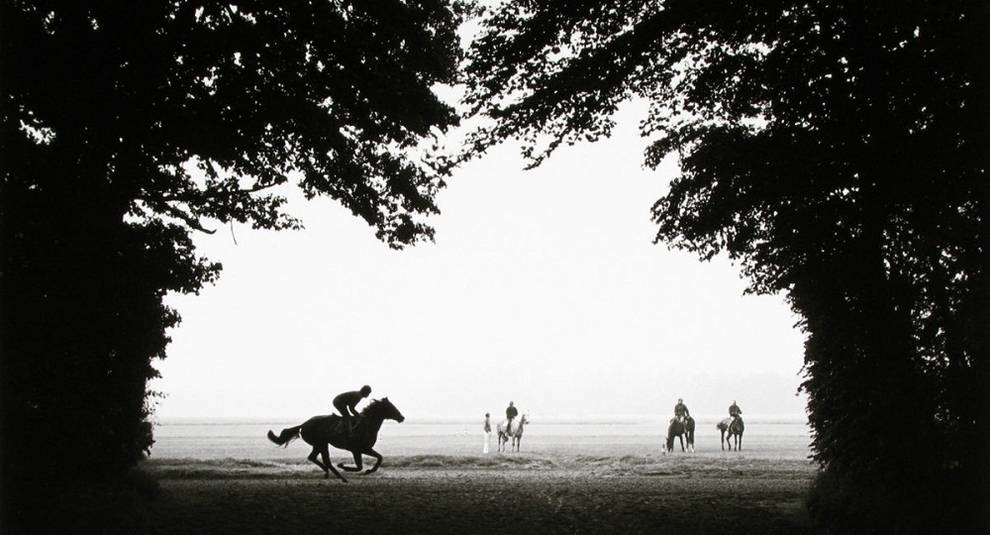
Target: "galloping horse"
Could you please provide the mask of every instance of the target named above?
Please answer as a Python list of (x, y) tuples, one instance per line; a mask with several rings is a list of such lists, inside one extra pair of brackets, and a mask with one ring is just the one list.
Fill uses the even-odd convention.
[[(356, 467), (346, 466), (342, 462), (338, 466), (345, 471), (356, 472), (363, 469), (362, 454), (376, 458), (376, 463), (372, 468), (365, 471), (366, 475), (375, 472), (384, 458), (372, 448), (377, 440), (378, 433), (385, 419), (391, 419), (401, 423), (405, 418), (386, 397), (380, 400), (373, 400), (362, 410), (351, 434), (341, 424), (343, 419), (336, 414), (315, 416), (298, 426), (283, 429), (277, 437), (270, 429), (267, 436), (274, 443), (281, 446), (287, 446), (289, 442), (301, 436), (305, 442), (313, 447), (308, 459), (320, 467), (328, 479), (330, 471), (342, 481), (348, 482), (334, 467), (330, 459), (329, 445), (352, 452)], [(322, 462), (316, 459), (318, 455), (322, 457)]]
[(512, 427), (508, 429), (508, 421), (500, 422), (497, 427), (498, 441), (498, 451), (503, 453), (506, 443), (511, 437), (512, 441), (510, 447), (510, 452), (513, 449), (518, 452), (525, 425), (528, 423), (527, 417), (524, 413), (519, 419), (514, 421)]
[[(662, 444), (662, 453), (673, 452), (674, 440), (676, 436), (680, 441), (682, 451), (694, 451), (694, 443), (695, 421), (691, 416), (686, 416), (683, 422), (675, 418), (671, 420), (667, 433), (665, 443)], [(685, 450), (685, 438), (686, 436), (688, 449)]]
[(735, 437), (736, 451), (740, 450), (743, 433), (745, 428), (743, 419), (739, 416), (724, 419), (715, 426), (721, 431), (721, 437), (722, 449), (724, 450), (727, 443), (731, 452), (732, 449), (732, 438)]

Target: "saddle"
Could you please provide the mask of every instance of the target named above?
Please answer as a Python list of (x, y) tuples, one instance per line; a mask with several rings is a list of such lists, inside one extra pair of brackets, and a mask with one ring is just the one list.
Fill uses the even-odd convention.
[(344, 418), (338, 416), (338, 418), (334, 425), (333, 429), (335, 433), (344, 434), (349, 434), (360, 429), (365, 418), (361, 416), (352, 417), (350, 420), (353, 422), (350, 430), (345, 426), (345, 422)]

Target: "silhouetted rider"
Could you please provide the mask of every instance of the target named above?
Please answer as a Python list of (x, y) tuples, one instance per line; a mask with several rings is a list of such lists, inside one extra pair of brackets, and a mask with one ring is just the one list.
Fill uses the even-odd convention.
[(734, 399), (731, 405), (730, 405), (728, 410), (730, 417), (735, 418), (741, 416), (741, 410)]
[(683, 399), (679, 398), (677, 403), (674, 407), (674, 417), (679, 421), (683, 422), (686, 418), (690, 416), (687, 406), (683, 403)]
[(506, 417), (508, 421), (507, 425), (506, 432), (510, 432), (513, 419), (518, 415), (518, 410), (514, 406), (512, 401), (510, 401), (508, 406), (506, 409)]
[(332, 403), (335, 409), (340, 412), (349, 435), (353, 428), (353, 418), (359, 416), (359, 414), (356, 409), (356, 405), (363, 399), (368, 397), (371, 392), (371, 387), (365, 384), (359, 391), (350, 391), (339, 394), (333, 399)]

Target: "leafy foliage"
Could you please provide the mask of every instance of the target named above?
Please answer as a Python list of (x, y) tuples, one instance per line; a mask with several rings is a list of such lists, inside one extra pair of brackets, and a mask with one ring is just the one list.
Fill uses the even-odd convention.
[[(805, 356), (814, 457), (828, 472), (861, 488), (861, 499), (886, 503), (888, 515), (858, 517), (864, 523), (898, 516), (904, 530), (923, 512), (901, 499), (920, 488), (968, 492), (979, 486), (980, 444), (986, 446), (988, 294), (987, 285), (987, 6), (979, 2), (948, 6), (914, 1), (891, 6), (858, 2), (721, 2), (714, 4), (679, 1), (560, 2), (510, 1), (488, 12), (465, 64), (471, 112), (490, 119), (471, 136), (467, 158), (509, 137), (521, 138), (533, 166), (562, 144), (608, 136), (615, 107), (630, 96), (648, 100), (651, 112), (641, 122), (641, 134), (649, 140), (644, 162), (654, 167), (670, 152), (680, 155), (681, 173), (653, 209), (659, 240), (697, 253), (703, 260), (722, 253), (739, 262), (755, 293), (785, 292), (808, 336)], [(955, 508), (940, 508), (944, 517), (964, 514)]]
[(396, 249), (433, 236), (423, 217), (437, 212), (434, 200), (450, 165), (431, 148), (437, 135), (459, 121), (453, 109), (434, 96), (433, 85), (453, 82), (461, 52), (455, 33), (460, 9), (440, 0), (370, 2), (298, 0), (286, 2), (236, 1), (227, 3), (150, 1), (70, 2), (5, 0), (0, 11), (3, 91), (0, 114), (2, 260), (3, 346), (2, 376), (4, 477), (12, 481), (122, 473), (151, 443), (145, 382), (156, 375), (151, 359), (165, 357), (168, 330), (180, 317), (161, 303), (166, 292), (195, 292), (216, 278), (221, 266), (196, 256), (189, 233), (220, 222), (236, 221), (267, 229), (296, 228), (300, 223), (284, 212), (283, 192), (293, 171), (306, 197), (327, 196), (341, 203), (374, 228), (377, 237)]

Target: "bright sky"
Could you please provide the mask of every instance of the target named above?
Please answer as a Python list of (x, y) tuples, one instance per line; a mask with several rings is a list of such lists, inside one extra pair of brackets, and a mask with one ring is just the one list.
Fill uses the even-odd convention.
[(657, 171), (642, 168), (644, 143), (635, 131), (644, 108), (632, 104), (621, 109), (615, 135), (609, 140), (563, 148), (537, 170), (525, 171), (516, 147), (504, 146), (458, 170), (438, 199), (442, 215), (433, 218), (437, 241), (394, 252), (374, 238), (372, 229), (329, 199), (291, 199), (289, 210), (306, 224), (304, 231), (253, 231), (245, 226), (223, 227), (214, 235), (197, 235), (200, 253), (225, 265), (219, 282), (196, 296), (170, 296), (168, 302), (183, 315), (153, 388), (168, 395), (158, 403), (157, 417), (305, 417), (330, 411), (331, 396), (369, 383), (375, 397), (388, 396), (409, 419), (466, 418), (503, 414), (508, 401), (540, 418), (669, 415), (678, 396), (698, 415), (721, 415), (735, 398), (746, 414), (804, 415), (805, 397), (797, 396), (804, 338), (782, 296), (744, 296), (739, 270), (722, 257), (704, 264), (691, 255), (652, 244), (656, 226), (650, 221), (650, 207), (665, 191), (676, 168), (673, 160)]

